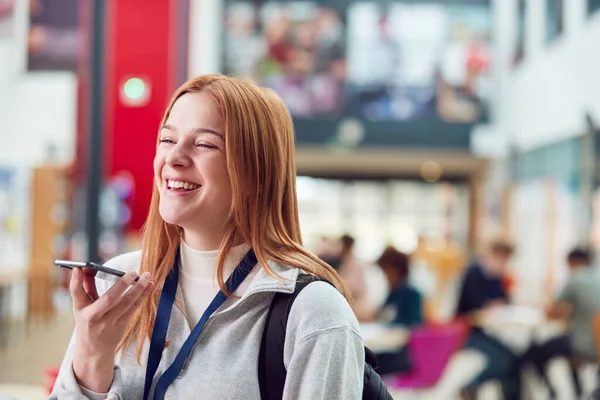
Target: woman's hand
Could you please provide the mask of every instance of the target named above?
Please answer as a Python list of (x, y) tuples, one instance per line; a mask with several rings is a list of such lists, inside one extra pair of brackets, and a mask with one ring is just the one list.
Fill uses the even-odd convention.
[(102, 297), (98, 296), (94, 278), (96, 270), (74, 268), (70, 284), (70, 291), (72, 296), (75, 319), (76, 343), (73, 364), (73, 369), (78, 382), (87, 389), (100, 393), (108, 392), (113, 381), (114, 358), (116, 349), (123, 337), (127, 325), (134, 313), (153, 290), (154, 286), (150, 274), (146, 272), (135, 282), (136, 272), (129, 272), (118, 280)]

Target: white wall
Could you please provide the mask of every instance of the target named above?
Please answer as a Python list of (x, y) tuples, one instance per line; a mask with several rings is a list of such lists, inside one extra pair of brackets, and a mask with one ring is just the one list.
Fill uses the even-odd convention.
[[(76, 77), (70, 73), (36, 73), (29, 75), (22, 75), (13, 78), (6, 91), (8, 99), (3, 99), (8, 106), (0, 112), (0, 140), (3, 144), (0, 148), (0, 159), (2, 163), (27, 167), (42, 164), (48, 161), (48, 147), (53, 146), (56, 150), (56, 156), (52, 162), (65, 163), (71, 162), (74, 154), (75, 134), (76, 100)], [(1, 87), (0, 92), (3, 92), (5, 87)]]
[(588, 110), (600, 121), (600, 98), (597, 94), (600, 89), (600, 52), (597, 47), (600, 42), (600, 15), (587, 16), (586, 0), (565, 0), (565, 27), (562, 35), (549, 44), (545, 38), (545, 0), (527, 0), (526, 44), (524, 60), (518, 66), (511, 66), (511, 60), (516, 40), (517, 0), (496, 0), (496, 7), (499, 11), (498, 32), (501, 44), (499, 63), (502, 85), (498, 107), (500, 129), (521, 149), (526, 150), (580, 135), (585, 131), (585, 114)]

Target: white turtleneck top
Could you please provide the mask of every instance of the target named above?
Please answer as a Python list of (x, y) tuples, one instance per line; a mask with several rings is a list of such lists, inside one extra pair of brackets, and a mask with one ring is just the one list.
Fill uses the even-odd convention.
[[(219, 290), (216, 272), (218, 254), (218, 250), (206, 251), (194, 250), (182, 241), (180, 248), (181, 261), (179, 282), (183, 297), (185, 314), (191, 330), (197, 324), (204, 312)], [(245, 243), (232, 248), (225, 262), (225, 274), (224, 279), (226, 280), (251, 247)], [(221, 309), (226, 309), (235, 303), (243, 295), (258, 271), (256, 266), (234, 293), (235, 297), (230, 297), (224, 304)]]

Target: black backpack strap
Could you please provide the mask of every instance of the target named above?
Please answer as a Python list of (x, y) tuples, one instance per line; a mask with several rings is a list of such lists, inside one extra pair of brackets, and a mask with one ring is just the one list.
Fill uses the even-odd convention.
[(298, 277), (295, 289), (293, 293), (276, 293), (271, 303), (263, 333), (259, 355), (258, 370), (259, 383), (262, 400), (282, 400), (287, 372), (284, 365), (284, 349), (287, 323), (290, 310), (297, 295), (309, 284), (316, 281), (328, 281), (316, 276), (301, 273)]
[[(301, 273), (298, 277), (294, 293), (276, 293), (269, 308), (261, 343), (258, 366), (258, 372), (261, 400), (282, 400), (287, 373), (284, 363), (284, 349), (287, 323), (290, 310), (297, 295), (309, 284), (316, 281), (330, 282), (320, 277)], [(365, 346), (365, 365), (363, 379), (363, 399), (372, 400), (393, 400), (381, 378), (374, 369), (377, 365), (376, 356)]]
[(365, 346), (364, 349), (365, 356), (365, 360), (366, 364), (370, 365), (373, 369), (377, 369), (378, 368), (378, 364), (376, 356), (370, 349)]

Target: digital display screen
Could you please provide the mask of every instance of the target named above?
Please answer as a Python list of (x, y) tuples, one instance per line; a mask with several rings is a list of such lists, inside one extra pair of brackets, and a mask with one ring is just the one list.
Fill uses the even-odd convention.
[(294, 117), (319, 118), (352, 116), (375, 121), (410, 121), (432, 119), (453, 123), (472, 124), (488, 120), (487, 109), (491, 96), (491, 12), (489, 3), (479, 1), (449, 2), (419, 1), (341, 2), (289, 1), (230, 1), (226, 4), (225, 19), (224, 74), (249, 77), (260, 83), (275, 90), (284, 100)]

